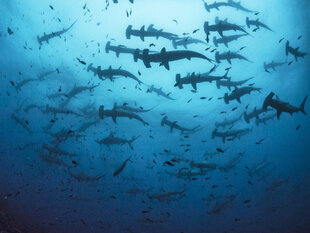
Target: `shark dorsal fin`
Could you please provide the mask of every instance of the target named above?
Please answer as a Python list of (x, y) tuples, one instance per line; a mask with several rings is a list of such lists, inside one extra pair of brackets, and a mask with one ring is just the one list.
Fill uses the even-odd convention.
[(162, 54), (165, 54), (166, 52), (166, 48), (164, 46), (161, 51)]

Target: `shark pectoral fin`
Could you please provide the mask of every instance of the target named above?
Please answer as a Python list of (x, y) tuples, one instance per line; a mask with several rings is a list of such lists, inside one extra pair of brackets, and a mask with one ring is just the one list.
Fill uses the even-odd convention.
[(275, 67), (272, 67), (273, 70), (276, 71)]
[(116, 115), (112, 116), (112, 120), (113, 120), (115, 124), (116, 122), (116, 116), (114, 116)]
[(228, 49), (228, 43), (226, 42), (224, 44)]
[(191, 84), (195, 91), (196, 89), (197, 91), (197, 83), (196, 82), (192, 82)]
[(241, 105), (241, 101), (240, 98), (241, 97), (237, 98), (237, 100)]
[(279, 110), (277, 110), (277, 117), (278, 121), (282, 112)]
[(222, 140), (224, 144), (226, 140), (226, 137), (222, 137)]
[(228, 63), (231, 64), (231, 59), (227, 59)]
[(164, 67), (168, 70), (170, 70), (169, 63), (167, 62), (163, 62), (165, 63), (162, 63)]
[(224, 31), (220, 30), (217, 32), (219, 33), (222, 38), (223, 36), (223, 32)]

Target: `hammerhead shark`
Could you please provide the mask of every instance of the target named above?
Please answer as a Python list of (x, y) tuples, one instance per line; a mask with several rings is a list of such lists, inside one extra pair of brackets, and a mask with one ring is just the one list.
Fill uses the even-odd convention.
[(169, 121), (167, 116), (166, 116), (162, 119), (161, 124), (161, 126), (168, 125), (166, 126), (170, 127), (170, 132), (173, 132), (173, 129), (180, 130), (181, 132), (181, 134), (188, 132), (196, 132), (200, 127), (199, 125), (193, 128), (186, 128), (182, 127), (179, 125), (178, 125), (177, 121)]
[(239, 34), (239, 35), (223, 36), (220, 38), (216, 38), (214, 35), (213, 40), (213, 42), (216, 47), (220, 46), (218, 45), (220, 44), (224, 44), (228, 49), (228, 44), (231, 42), (235, 41), (242, 37), (247, 36), (249, 35), (247, 34)]
[(231, 89), (231, 87), (238, 88), (238, 86), (241, 86), (253, 78), (253, 77), (243, 80), (237, 81), (231, 81), (231, 78), (227, 78), (229, 79), (225, 81), (223, 80), (216, 80), (216, 85), (219, 90), (221, 86), (222, 87), (227, 87), (230, 91)]
[[(151, 68), (150, 62), (151, 63), (159, 63), (164, 66), (167, 70), (170, 70), (169, 63), (170, 62), (185, 59), (191, 60), (191, 58), (199, 58), (207, 60), (212, 63), (212, 60), (204, 55), (197, 52), (192, 51), (188, 50), (170, 51), (165, 51), (167, 50), (163, 47), (160, 53), (154, 53), (150, 54), (148, 49), (144, 49), (141, 57), (137, 58), (143, 61), (146, 68)], [(135, 56), (135, 60), (138, 60), (136, 59), (139, 54), (136, 54)]]
[(187, 46), (191, 44), (199, 44), (208, 45), (205, 42), (198, 39), (196, 39), (189, 37), (185, 37), (187, 38), (181, 38), (172, 40), (172, 44), (174, 48), (174, 49), (178, 49), (179, 46), (183, 46), (185, 49), (189, 49), (188, 48)]
[(180, 199), (185, 196), (185, 190), (179, 191), (166, 191), (162, 189), (160, 193), (151, 194), (147, 194), (147, 197), (151, 200), (158, 200), (160, 202), (171, 201), (175, 201)]
[(240, 98), (245, 95), (248, 94), (249, 94), (254, 91), (256, 91), (260, 92), (261, 90), (261, 88), (257, 88), (248, 86), (247, 87), (243, 87), (235, 89), (231, 94), (225, 93), (224, 98), (225, 103), (228, 104), (229, 104), (229, 101), (233, 100), (237, 100), (240, 104), (241, 102)]
[(24, 119), (20, 118), (13, 113), (11, 116), (12, 119), (18, 124), (22, 127), (30, 134), (32, 133), (32, 132), (29, 127), (26, 123), (26, 121)]
[(228, 0), (228, 2), (229, 6), (235, 8), (237, 10), (239, 10), (250, 13), (255, 12), (253, 11), (248, 9), (242, 6), (240, 1), (238, 2), (236, 2), (232, 0)]
[(143, 109), (142, 107), (140, 108), (131, 107), (126, 105), (119, 105), (118, 104), (117, 109), (126, 111), (130, 112), (139, 113), (145, 113), (150, 111), (154, 109), (156, 107), (154, 107), (150, 109)]
[(268, 73), (270, 73), (269, 69), (271, 69), (275, 71), (276, 71), (276, 67), (282, 66), (283, 65), (287, 63), (288, 62), (275, 62), (273, 61), (269, 63), (264, 62), (264, 70)]
[(117, 137), (112, 134), (114, 133), (110, 133), (110, 135), (105, 138), (104, 138), (100, 140), (96, 140), (97, 143), (101, 145), (103, 144), (109, 147), (112, 145), (122, 145), (127, 143), (131, 148), (133, 142), (139, 138), (139, 136), (137, 137), (131, 137), (133, 138), (129, 140)]
[[(113, 46), (110, 41), (108, 41), (105, 48), (105, 52), (108, 53), (111, 51), (115, 52), (116, 56), (119, 57), (121, 53), (122, 54), (130, 54), (134, 55), (137, 49), (129, 48), (123, 45)], [(150, 52), (154, 52), (156, 51), (152, 51)]]
[(49, 40), (53, 39), (51, 38), (60, 37), (61, 39), (61, 35), (62, 35), (68, 31), (73, 27), (76, 22), (76, 20), (71, 26), (65, 29), (59, 31), (53, 32), (49, 34), (43, 33), (45, 34), (41, 37), (37, 36), (37, 38), (38, 42), (41, 46), (43, 42), (49, 43)]
[(262, 124), (266, 125), (267, 122), (274, 119), (275, 118), (277, 114), (275, 113), (271, 113), (271, 114), (258, 118), (256, 118), (255, 123), (258, 127), (261, 123)]
[(246, 122), (246, 123), (250, 123), (250, 120), (254, 118), (259, 119), (261, 114), (262, 114), (268, 111), (268, 109), (265, 110), (261, 108), (259, 109), (258, 109), (255, 107), (253, 111), (249, 113), (245, 112), (244, 113), (243, 115)]
[(214, 76), (210, 75), (210, 72), (202, 74), (197, 74), (193, 73), (190, 75), (189, 73), (186, 77), (182, 78), (181, 78), (180, 74), (176, 74), (176, 82), (175, 86), (178, 86), (181, 90), (183, 87), (183, 85), (187, 84), (191, 84), (194, 89), (197, 90), (197, 83), (209, 82), (222, 80), (223, 79), (230, 79), (226, 76), (228, 75), (228, 71), (222, 76)]
[(138, 82), (138, 84), (143, 84), (143, 82), (136, 77), (136, 76), (129, 72), (125, 70), (119, 69), (112, 69), (111, 65), (108, 69), (107, 69), (102, 70), (100, 65), (96, 68), (92, 66), (92, 63), (88, 65), (87, 72), (92, 71), (94, 74), (95, 77), (96, 75), (101, 79), (103, 80), (108, 78), (109, 79), (113, 82), (116, 77), (120, 77), (120, 76), (128, 78), (126, 77), (128, 77)]
[(221, 53), (221, 54), (218, 52), (216, 52), (215, 57), (215, 59), (217, 63), (221, 63), (222, 60), (227, 60), (230, 65), (232, 63), (232, 59), (236, 59), (248, 61), (248, 62), (253, 63), (245, 57), (241, 55), (237, 52), (233, 52), (229, 51), (227, 52)]
[(306, 96), (299, 107), (292, 106), (292, 105), (287, 102), (284, 102), (279, 99), (280, 98), (273, 99), (273, 98), (275, 95), (275, 93), (271, 92), (265, 99), (264, 103), (263, 104), (263, 110), (266, 110), (268, 106), (272, 107), (273, 108), (277, 111), (277, 119), (279, 119), (282, 112), (286, 112), (290, 114), (291, 116), (294, 112), (295, 113), (301, 112), (306, 115), (306, 113), (304, 109), (306, 101), (308, 96)]
[(172, 100), (176, 100), (170, 97), (170, 93), (166, 93), (162, 90), (162, 86), (161, 88), (157, 88), (153, 85), (152, 85), (148, 87), (147, 92), (147, 93), (151, 93), (153, 92), (157, 94), (159, 96), (161, 96), (167, 99)]
[(240, 116), (232, 119), (226, 119), (225, 117), (224, 121), (220, 122), (215, 122), (215, 127), (217, 128), (221, 127), (224, 128), (228, 126), (234, 126), (234, 124), (241, 120), (242, 116), (241, 114)]
[(231, 130), (227, 131), (219, 132), (218, 129), (215, 129), (212, 133), (212, 138), (218, 137), (222, 138), (223, 143), (225, 143), (227, 137), (233, 140), (236, 138), (240, 139), (240, 137), (245, 135), (249, 133), (252, 130), (248, 128), (246, 128), (244, 129)]
[(246, 8), (241, 5), (241, 2), (236, 2), (232, 0), (228, 0), (227, 2), (219, 2), (215, 1), (215, 2), (211, 4), (206, 4), (208, 3), (204, 0), (201, 0), (204, 2), (204, 6), (208, 13), (209, 12), (213, 9), (220, 10), (219, 8), (222, 7), (227, 7), (236, 8), (234, 9), (239, 10), (250, 13), (254, 11), (252, 11)]
[(104, 177), (105, 175), (90, 176), (86, 175), (84, 171), (81, 172), (77, 174), (74, 174), (70, 172), (70, 176), (75, 179), (79, 182), (94, 182), (98, 181)]
[(303, 52), (301, 52), (299, 51), (299, 47), (295, 48), (295, 50), (292, 46), (291, 48), (289, 41), (287, 41), (286, 46), (286, 55), (287, 57), (290, 53), (291, 54), (295, 57), (296, 61), (298, 61), (298, 57), (300, 57), (305, 58), (303, 57), (307, 55), (307, 53)]
[(255, 20), (250, 20), (249, 17), (246, 17), (246, 24), (249, 29), (252, 26), (256, 26), (257, 30), (258, 29), (261, 27), (273, 32), (274, 31), (265, 24), (259, 21), (259, 19)]
[(209, 23), (207, 20), (204, 24), (204, 30), (207, 36), (207, 38), (210, 34), (210, 32), (218, 32), (220, 36), (224, 37), (223, 32), (226, 31), (240, 31), (246, 33), (247, 33), (241, 26), (234, 24), (228, 22), (226, 18), (223, 22), (223, 20), (219, 20), (219, 19), (217, 16), (214, 25), (209, 25)]
[(161, 29), (159, 30), (155, 29), (153, 24), (150, 24), (146, 31), (145, 29), (145, 25), (142, 26), (140, 30), (134, 30), (132, 29), (132, 25), (129, 25), (126, 30), (126, 38), (129, 39), (133, 36), (140, 37), (140, 38), (143, 42), (145, 39), (145, 37), (154, 37), (157, 39), (160, 37), (165, 38), (169, 40), (177, 39), (179, 37), (175, 34), (165, 32)]
[(141, 122), (145, 125), (149, 125), (148, 123), (144, 121), (141, 117), (136, 114), (135, 113), (122, 110), (117, 110), (117, 104), (115, 103), (113, 107), (113, 109), (109, 110), (104, 110), (104, 105), (101, 105), (99, 108), (99, 115), (100, 119), (104, 119), (104, 116), (111, 117), (112, 117), (113, 120), (115, 124), (116, 122), (117, 117), (123, 117), (131, 119), (135, 119)]

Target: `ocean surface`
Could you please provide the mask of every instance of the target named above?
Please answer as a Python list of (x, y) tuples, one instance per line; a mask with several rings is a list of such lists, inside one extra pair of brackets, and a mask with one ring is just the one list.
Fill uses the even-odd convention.
[(310, 232), (310, 124), (309, 120), (310, 104), (306, 99), (310, 92), (309, 28), (310, 0), (244, 0), (240, 2), (221, 0), (214, 2), (210, 0), (67, 0), (0, 0), (0, 43), (0, 126), (0, 233), (95, 233), (99, 232), (132, 233), (164, 232), (175, 233), (225, 232), (250, 233), (297, 233)]

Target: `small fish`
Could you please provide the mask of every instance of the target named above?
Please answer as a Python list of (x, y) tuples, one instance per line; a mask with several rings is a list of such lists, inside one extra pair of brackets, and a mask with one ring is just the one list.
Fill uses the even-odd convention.
[(72, 160), (72, 164), (77, 165), (79, 164), (75, 161), (73, 160)]
[(260, 28), (255, 28), (257, 29), (253, 29), (253, 32), (255, 32)]
[(250, 104), (246, 105), (245, 109), (248, 109), (249, 105)]
[(7, 30), (9, 35), (12, 35), (14, 33), (8, 26), (8, 29)]
[(241, 46), (240, 51), (246, 48), (246, 46), (242, 47)]
[(53, 6), (51, 5), (48, 6), (53, 10), (54, 10)]
[(216, 48), (212, 50), (209, 52), (212, 53), (217, 50)]
[(212, 47), (209, 47), (204, 50), (207, 51)]
[(151, 211), (143, 210), (142, 213), (145, 214), (150, 212)]
[(109, 196), (113, 199), (115, 199), (117, 198), (113, 195)]
[(177, 24), (178, 24), (178, 22), (175, 18), (173, 21), (174, 22)]
[(15, 86), (15, 83), (12, 81), (10, 81), (11, 85), (14, 86)]
[(218, 148), (216, 148), (217, 151), (221, 153), (225, 153), (224, 152), (222, 149)]
[(193, 31), (193, 34), (199, 31), (201, 29), (197, 29)]
[(213, 68), (210, 68), (212, 69), (208, 72), (211, 73), (215, 70), (217, 66), (215, 64)]
[(186, 102), (189, 103), (193, 100), (191, 99)]
[(78, 58), (76, 58), (81, 64), (86, 65), (86, 62), (81, 60)]
[(300, 40), (302, 37), (302, 35), (301, 35), (296, 39)]
[(235, 107), (231, 110), (234, 111), (239, 107)]
[(280, 43), (285, 39), (283, 38), (279, 40), (279, 44)]
[(254, 184), (250, 181), (248, 181), (248, 184), (252, 185)]
[(252, 86), (256, 84), (254, 83), (252, 83), (247, 86)]
[(139, 71), (138, 70), (138, 75), (141, 76), (141, 72)]
[(208, 97), (200, 97), (201, 100), (203, 100), (207, 98)]
[(292, 61), (288, 63), (288, 67), (289, 66), (294, 62)]
[(254, 15), (257, 15), (261, 12), (255, 12)]
[(191, 149), (186, 149), (185, 152), (187, 152)]
[(248, 203), (252, 200), (245, 200), (243, 203), (247, 204)]
[(301, 126), (302, 125), (298, 125), (296, 128), (296, 130), (299, 130)]
[(165, 164), (166, 164), (170, 166), (174, 166), (174, 164), (169, 161), (165, 161), (164, 165)]
[(224, 114), (228, 112), (225, 111), (221, 111), (223, 112), (220, 112), (220, 114)]

